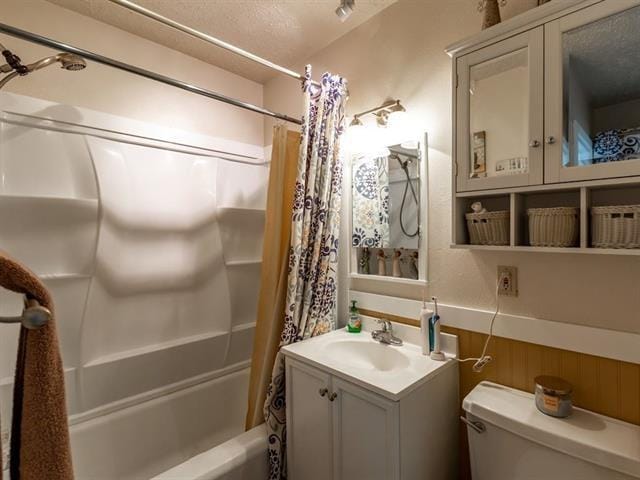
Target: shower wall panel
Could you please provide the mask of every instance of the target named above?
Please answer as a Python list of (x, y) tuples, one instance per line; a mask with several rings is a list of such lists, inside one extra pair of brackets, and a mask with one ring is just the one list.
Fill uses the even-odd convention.
[[(222, 379), (248, 367), (252, 346), (259, 281), (268, 167), (258, 154), (262, 148), (165, 129), (122, 118), (4, 93), (0, 97), (0, 248), (30, 266), (52, 291), (56, 307), (72, 424), (78, 424), (214, 378)], [(0, 403), (5, 427), (9, 416), (18, 327), (2, 326), (0, 336)], [(22, 300), (12, 292), (0, 291), (0, 315), (20, 314)]]

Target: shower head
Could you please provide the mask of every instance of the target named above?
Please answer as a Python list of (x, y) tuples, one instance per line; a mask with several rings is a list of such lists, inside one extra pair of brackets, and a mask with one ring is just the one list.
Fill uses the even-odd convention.
[[(25, 75), (49, 66), (58, 62), (61, 64), (61, 68), (68, 71), (78, 71), (86, 68), (86, 63), (84, 59), (77, 55), (69, 53), (60, 53), (52, 56), (47, 57), (26, 66), (26, 73), (22, 74), (16, 71), (8, 74), (0, 80), (0, 89), (7, 83), (18, 75)], [(5, 71), (2, 66), (0, 67), (0, 71)]]
[(67, 53), (68, 54), (62, 54), (60, 60), (59, 60), (61, 64), (63, 69), (70, 71), (77, 71), (82, 70), (86, 67), (86, 63), (84, 59), (76, 55)]
[(58, 62), (60, 63), (62, 69), (70, 71), (77, 71), (86, 68), (86, 64), (83, 58), (71, 53), (61, 53), (56, 55), (44, 58), (27, 66), (29, 73), (41, 69)]
[(407, 159), (403, 161), (399, 154), (393, 152), (387, 157), (390, 159), (396, 159), (402, 169), (406, 170), (407, 169), (409, 164), (413, 163), (413, 158), (407, 155)]

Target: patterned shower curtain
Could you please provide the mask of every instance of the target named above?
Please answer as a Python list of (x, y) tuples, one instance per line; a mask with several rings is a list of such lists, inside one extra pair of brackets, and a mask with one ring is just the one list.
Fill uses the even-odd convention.
[[(339, 154), (339, 139), (344, 129), (344, 109), (347, 95), (346, 82), (340, 77), (326, 73), (322, 76), (320, 88), (311, 84), (311, 68), (307, 65), (303, 85), (305, 103), (292, 218), (291, 238), (289, 254), (288, 282), (284, 324), (280, 347), (327, 332), (335, 328), (335, 319), (337, 303), (337, 279), (342, 171)], [(265, 419), (268, 431), (270, 480), (286, 479), (285, 371), (283, 356), (278, 352), (275, 362), (264, 408)]]
[(354, 225), (352, 235), (352, 247), (388, 247), (390, 242), (389, 237), (389, 216), (390, 200), (388, 164), (387, 157), (377, 157), (363, 156), (353, 161), (352, 198), (353, 209), (352, 216)]

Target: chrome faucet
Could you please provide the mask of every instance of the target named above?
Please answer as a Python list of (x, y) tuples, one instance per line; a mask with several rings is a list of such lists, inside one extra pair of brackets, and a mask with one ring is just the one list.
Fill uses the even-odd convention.
[(385, 319), (377, 319), (377, 322), (382, 325), (382, 329), (373, 331), (371, 335), (373, 339), (383, 344), (391, 345), (396, 346), (400, 346), (404, 343), (400, 338), (396, 337), (393, 333), (393, 327), (391, 322)]

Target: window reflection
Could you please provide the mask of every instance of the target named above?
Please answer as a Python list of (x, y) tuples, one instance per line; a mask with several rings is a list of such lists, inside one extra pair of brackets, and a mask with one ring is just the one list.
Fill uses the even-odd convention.
[(563, 166), (572, 167), (640, 159), (640, 59), (640, 6), (567, 32), (563, 36), (564, 122), (563, 131)]

